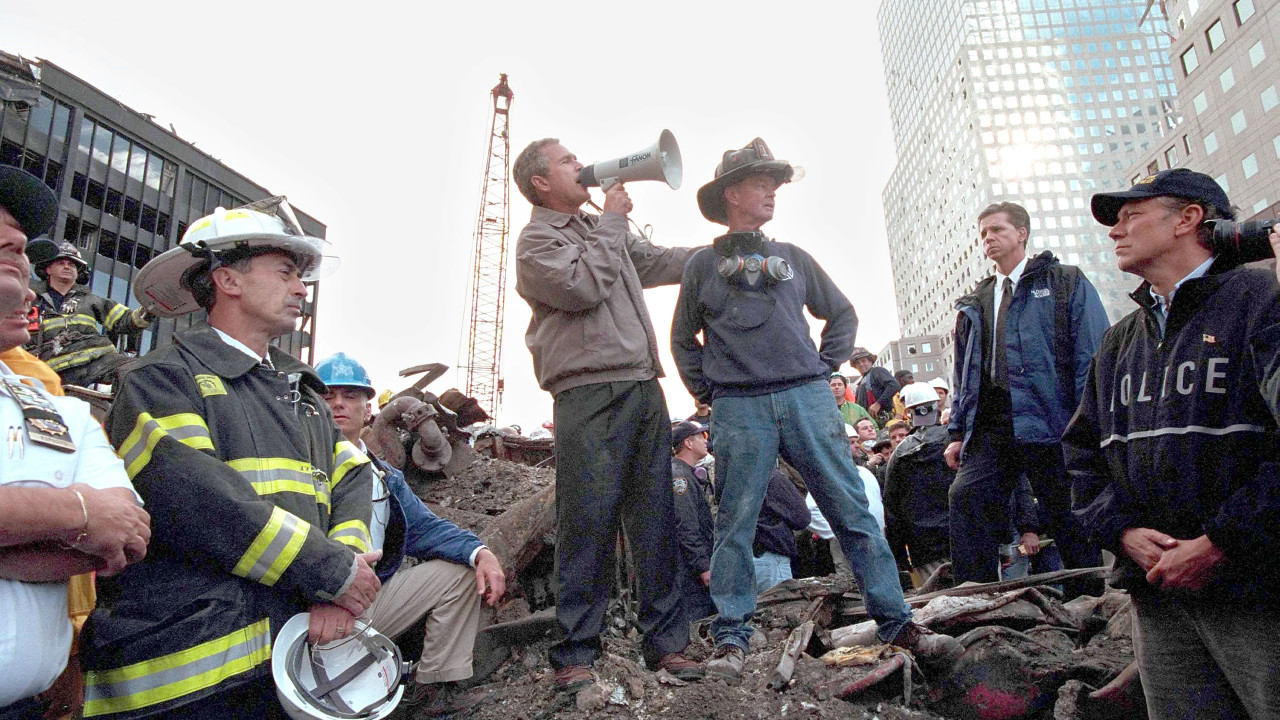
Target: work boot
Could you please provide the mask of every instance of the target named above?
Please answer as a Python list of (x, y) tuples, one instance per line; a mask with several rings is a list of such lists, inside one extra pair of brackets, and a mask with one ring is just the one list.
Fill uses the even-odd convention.
[(578, 690), (592, 684), (595, 678), (589, 666), (583, 665), (568, 665), (556, 670), (554, 677), (555, 689), (559, 692), (569, 692)]
[(745, 652), (735, 645), (727, 643), (718, 646), (712, 659), (707, 664), (706, 671), (724, 680), (730, 684), (735, 685), (741, 682), (743, 668), (745, 661)]
[(657, 668), (664, 669), (670, 674), (678, 679), (686, 681), (698, 681), (704, 677), (705, 671), (699, 664), (689, 659), (682, 653), (667, 653), (658, 661)]
[(446, 715), (469, 710), (479, 705), (486, 699), (484, 694), (468, 694), (460, 691), (455, 683), (450, 682), (436, 683), (422, 683), (414, 681), (407, 686), (399, 706), (414, 709), (414, 715), (432, 717)]
[(890, 644), (910, 650), (919, 661), (926, 664), (937, 665), (954, 663), (965, 650), (958, 640), (950, 636), (937, 633), (910, 620), (900, 630)]

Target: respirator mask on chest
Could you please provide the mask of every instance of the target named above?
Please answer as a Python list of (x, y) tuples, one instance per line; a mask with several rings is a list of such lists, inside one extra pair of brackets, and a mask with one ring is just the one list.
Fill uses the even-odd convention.
[(795, 276), (788, 260), (777, 256), (765, 256), (767, 238), (759, 231), (729, 233), (716, 238), (713, 242), (713, 247), (718, 256), (717, 270), (722, 277), (730, 280), (737, 276), (747, 287), (756, 288), (762, 281), (767, 284), (790, 280)]

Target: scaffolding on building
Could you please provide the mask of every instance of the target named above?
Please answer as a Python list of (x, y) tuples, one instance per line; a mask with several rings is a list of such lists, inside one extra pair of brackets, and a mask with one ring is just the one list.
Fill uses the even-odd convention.
[(514, 96), (507, 82), (507, 75), (501, 73), (499, 83), (491, 91), (493, 104), (479, 211), (474, 234), (466, 372), (466, 394), (476, 399), (491, 418), (496, 418), (502, 395), (501, 359), (506, 279), (507, 242), (509, 222), (509, 109)]

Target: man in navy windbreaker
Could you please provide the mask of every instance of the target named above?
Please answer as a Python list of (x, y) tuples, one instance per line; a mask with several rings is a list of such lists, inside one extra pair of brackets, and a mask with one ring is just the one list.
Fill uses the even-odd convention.
[[(370, 454), (376, 472), (373, 487), (373, 514), (369, 527), (373, 547), (384, 552), (375, 570), (383, 584), (369, 612), (371, 626), (393, 639), (425, 619), (425, 635), (422, 656), (416, 668), (415, 682), (407, 689), (402, 704), (428, 704), (427, 711), (453, 711), (454, 683), (472, 677), (472, 658), (482, 599), (492, 606), (500, 600), (505, 590), (505, 576), (497, 558), (473, 533), (433, 514), (408, 486), (401, 471)], [(375, 393), (364, 367), (341, 352), (316, 364), (317, 373), (330, 389), (325, 397), (336, 423), (348, 440), (368, 452), (359, 434), (370, 414), (369, 402)], [(402, 567), (405, 556), (424, 561), (409, 568)]]
[[(944, 454), (949, 465), (959, 470), (950, 491), (950, 527), (952, 558), (958, 581), (990, 582), (998, 579), (998, 545), (1007, 540), (1009, 499), (1020, 474), (1025, 474), (1040, 503), (1043, 527), (1059, 545), (1066, 568), (1100, 565), (1100, 554), (1072, 518), (1070, 486), (1064, 471), (1060, 438), (1077, 406), (1091, 360), (1109, 323), (1097, 291), (1076, 267), (1062, 265), (1048, 250), (1032, 258), (1026, 254), (1031, 222), (1025, 209), (1012, 202), (991, 205), (978, 216), (983, 253), (995, 263), (995, 275), (980, 281), (973, 292), (957, 300), (953, 407), (948, 430), (952, 439)], [(1102, 589), (1096, 581), (1067, 588), (1068, 592), (1097, 594)]]

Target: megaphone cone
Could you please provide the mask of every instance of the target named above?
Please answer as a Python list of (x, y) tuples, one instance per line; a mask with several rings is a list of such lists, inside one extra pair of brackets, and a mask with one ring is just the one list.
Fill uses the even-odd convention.
[(606, 190), (612, 185), (620, 182), (643, 181), (663, 181), (673, 189), (679, 189), (682, 182), (682, 168), (680, 152), (673, 134), (665, 128), (656, 142), (644, 149), (613, 159), (597, 162), (582, 169), (577, 180), (586, 187), (599, 186)]

